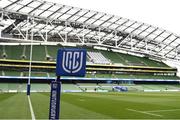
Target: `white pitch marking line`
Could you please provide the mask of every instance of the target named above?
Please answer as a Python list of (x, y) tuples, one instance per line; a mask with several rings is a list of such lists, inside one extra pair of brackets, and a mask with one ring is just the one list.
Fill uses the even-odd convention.
[(162, 117), (162, 115), (150, 113), (148, 112), (135, 110), (133, 109), (127, 109), (127, 110), (135, 112), (141, 113), (149, 115), (154, 116)]
[(28, 95), (29, 106), (30, 108), (31, 116), (32, 120), (36, 120), (35, 117), (35, 116), (32, 106), (30, 96)]
[(160, 110), (148, 111), (145, 112), (161, 112), (166, 111), (164, 112), (169, 111), (176, 111), (180, 110), (180, 109), (171, 109), (167, 110)]

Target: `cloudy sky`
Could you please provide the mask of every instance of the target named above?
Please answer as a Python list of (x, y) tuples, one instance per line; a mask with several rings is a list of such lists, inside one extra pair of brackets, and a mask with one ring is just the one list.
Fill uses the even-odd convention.
[(165, 29), (180, 35), (180, 9), (179, 4), (180, 6), (180, 0), (45, 0), (48, 1), (72, 6), (98, 11), (116, 15), (122, 17), (146, 23)]

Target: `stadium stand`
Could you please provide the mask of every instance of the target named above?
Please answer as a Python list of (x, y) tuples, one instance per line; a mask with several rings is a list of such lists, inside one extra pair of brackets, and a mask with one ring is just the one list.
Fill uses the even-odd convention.
[[(97, 90), (106, 90), (111, 91), (113, 86), (121, 84), (125, 84), (129, 90), (142, 91), (145, 89), (162, 89), (170, 87), (159, 86), (135, 85), (139, 82), (150, 82), (155, 81), (160, 83), (162, 82), (172, 82), (179, 83), (179, 78), (177, 75), (177, 68), (171, 67), (167, 65), (162, 61), (167, 60), (180, 60), (180, 57), (176, 49), (180, 46), (175, 44), (179, 42), (179, 37), (175, 34), (151, 25), (116, 16), (111, 17), (106, 14), (102, 15), (102, 13), (77, 8), (64, 5), (52, 4), (51, 8), (46, 9), (42, 6), (51, 5), (47, 2), (43, 3), (37, 0), (29, 0), (29, 4), (41, 4), (39, 8), (32, 8), (35, 6), (31, 6), (32, 12), (23, 11), (20, 9), (29, 9), (29, 5), (22, 3), (26, 0), (17, 1), (13, 0), (0, 0), (1, 3), (7, 3), (7, 7), (0, 3), (0, 10), (1, 22), (8, 22), (3, 28), (1, 25), (0, 38), (1, 43), (0, 46), (0, 82), (4, 82), (0, 89), (7, 91), (10, 90), (25, 91), (27, 79), (29, 75), (28, 70), (29, 70), (31, 45), (32, 44), (31, 78), (33, 83), (42, 80), (32, 86), (32, 90), (42, 92), (49, 91), (49, 84), (42, 84), (42, 82), (48, 82), (56, 77), (55, 73), (56, 59), (57, 52), (59, 48), (71, 48), (71, 47), (87, 49), (87, 64), (86, 69), (87, 73), (85, 78), (74, 78), (68, 77), (71, 84), (66, 84), (67, 81), (63, 80), (63, 90), (68, 90), (85, 91), (85, 88), (90, 91)], [(57, 14), (63, 14), (58, 18), (54, 17)], [(45, 12), (53, 13), (49, 15), (43, 14)], [(14, 6), (20, 6), (19, 10)], [(11, 85), (10, 79), (14, 82)], [(91, 17), (85, 15), (95, 15)], [(86, 79), (88, 83), (83, 83)], [(21, 6), (18, 2), (22, 2)], [(94, 20), (94, 23), (89, 22)], [(64, 9), (70, 9), (67, 11)], [(34, 14), (40, 12), (40, 14)], [(96, 16), (102, 16), (99, 18)], [(71, 11), (76, 11), (75, 13)]]
[[(98, 51), (96, 50), (90, 49), (92, 50), (87, 49), (88, 51), (88, 61), (92, 61), (97, 64), (105, 64), (116, 63), (124, 65), (135, 66), (145, 66), (164, 67), (168, 67), (167, 65), (162, 62), (152, 60), (148, 58), (142, 57), (132, 56), (132, 55), (114, 52), (105, 51), (99, 50)], [(21, 59), (28, 60), (29, 60), (30, 50), (30, 46), (28, 45), (13, 45), (9, 46), (9, 45), (4, 46), (0, 45), (0, 48), (1, 60), (3, 55), (6, 56), (5, 59), (18, 60), (23, 60)], [(51, 61), (55, 61), (56, 56), (57, 54), (57, 50), (61, 47), (57, 46), (48, 45), (50, 46), (37, 45), (34, 45), (33, 48), (33, 61), (46, 61), (50, 60), (48, 58), (49, 56)]]
[[(177, 80), (179, 79), (176, 75), (177, 70), (175, 69), (171, 71), (170, 72), (171, 68), (162, 62), (158, 61), (156, 61), (143, 57), (134, 56), (127, 54), (120, 53), (108, 51), (93, 49), (95, 50), (91, 49), (88, 48), (87, 63), (87, 70), (90, 71), (86, 76), (88, 78), (111, 78), (134, 79), (159, 79), (166, 80), (170, 79)], [(4, 76), (28, 76), (29, 63), (28, 62), (29, 57), (30, 47), (29, 45), (22, 45), (14, 46), (4, 45), (0, 47), (1, 54), (6, 54), (6, 57), (4, 59), (0, 59), (3, 69), (2, 68), (1, 75)], [(53, 70), (49, 71), (45, 70), (42, 71), (46, 65), (49, 70), (51, 65), (55, 65), (56, 52), (62, 46), (44, 45), (34, 45), (33, 48), (33, 56), (32, 61), (33, 59), (32, 67), (33, 67), (37, 68), (37, 64), (40, 67), (36, 70), (32, 72), (31, 76), (38, 77), (55, 77)], [(21, 66), (25, 66), (22, 68), (26, 68), (26, 72), (24, 70), (17, 68)], [(7, 65), (12, 68), (13, 68), (13, 72), (10, 68), (7, 69)], [(17, 67), (14, 68), (13, 67), (15, 63)], [(97, 65), (93, 65), (95, 61)], [(38, 62), (36, 64), (36, 61), (40, 61)], [(101, 66), (104, 64), (106, 66)], [(144, 74), (139, 74), (142, 72)], [(53, 62), (54, 63), (49, 63), (49, 62)], [(111, 65), (113, 66), (109, 66), (109, 64)], [(21, 61), (24, 60), (26, 61)], [(164, 73), (161, 72), (163, 71)]]
[(81, 92), (84, 90), (78, 87), (80, 86), (78, 86), (74, 84), (62, 84), (62, 89), (63, 91), (68, 90), (75, 91), (78, 92), (76, 91)]
[(32, 91), (31, 89), (32, 93), (33, 91), (36, 92), (49, 92), (50, 90), (50, 85), (48, 84), (44, 84), (40, 83), (42, 84), (36, 83), (34, 84), (32, 84), (31, 87)]
[(95, 64), (110, 64), (110, 60), (109, 60), (103, 56), (100, 52), (89, 52), (91, 51), (87, 52), (88, 56), (89, 56), (90, 60), (91, 61)]

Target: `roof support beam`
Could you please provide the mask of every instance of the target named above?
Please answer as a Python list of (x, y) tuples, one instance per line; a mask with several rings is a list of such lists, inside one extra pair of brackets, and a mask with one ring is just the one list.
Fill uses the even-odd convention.
[(159, 29), (157, 28), (156, 28), (148, 34), (141, 40), (139, 41), (135, 44), (133, 45), (136, 46), (137, 45), (144, 40), (153, 33)]
[(117, 20), (113, 22), (105, 28), (110, 28), (110, 26), (111, 26), (117, 22), (121, 19), (123, 18), (118, 18)]
[(46, 17), (49, 18), (53, 15), (57, 13), (59, 11), (65, 7), (65, 5), (64, 5), (58, 9), (54, 12), (48, 16)]
[(88, 11), (84, 13), (84, 14), (80, 16), (76, 19), (75, 18), (75, 23), (77, 21), (91, 11), (89, 9)]
[(130, 21), (128, 20), (130, 19), (127, 20), (116, 27), (115, 30), (116, 30), (120, 27)]
[(99, 25), (100, 26), (101, 26), (114, 17), (115, 16), (112, 16), (106, 20)]
[[(165, 54), (163, 55), (166, 56), (171, 52), (180, 46), (180, 44), (179, 44), (173, 48)], [(176, 41), (178, 39), (177, 37)]]
[(135, 24), (136, 23), (138, 22), (136, 21), (134, 22), (126, 28), (121, 31), (124, 31), (126, 30)]
[(67, 20), (71, 19), (73, 16), (77, 14), (81, 11), (83, 10), (81, 9), (79, 10), (66, 19)]
[(43, 13), (47, 11), (54, 6), (54, 4), (52, 5), (37, 15), (38, 16), (42, 15)]
[(144, 25), (144, 23), (143, 23), (140, 25), (132, 31), (131, 30), (131, 35), (133, 33)]
[[(161, 41), (162, 44), (165, 40), (166, 40), (173, 35), (172, 32), (171, 34), (166, 37), (166, 38)], [(164, 48), (162, 48), (157, 52), (161, 52), (165, 47), (162, 47)], [(169, 45), (168, 43), (167, 47)], [(157, 48), (157, 47), (158, 46), (154, 47)]]
[(98, 12), (97, 12), (84, 21), (82, 22), (85, 23), (98, 14)]
[[(25, 38), (25, 37), (21, 31), (17, 26), (16, 23), (12, 23), (12, 27), (14, 28), (14, 26), (16, 30), (17, 29), (19, 33), (23, 38), (24, 40)], [(6, 15), (9, 20), (11, 18), (7, 15)]]
[(18, 12), (22, 9), (26, 7), (35, 1), (32, 1), (34, 0), (31, 1), (17, 10), (16, 12)]
[(15, 4), (19, 2), (21, 0), (17, 0), (15, 1), (3, 8), (4, 9), (6, 9)]
[(40, 4), (40, 5), (36, 7), (27, 14), (30, 14), (41, 7), (42, 6), (46, 3), (46, 1)]
[[(153, 41), (165, 32), (165, 30), (163, 31), (156, 36), (156, 37), (151, 40), (149, 40), (149, 42)], [(142, 46), (142, 47), (146, 47), (144, 46), (146, 45)]]
[(58, 19), (64, 15), (68, 12), (74, 8), (72, 7), (65, 12), (56, 18)]
[(166, 45), (162, 48), (160, 48), (162, 49), (157, 52), (160, 52), (164, 49), (170, 45), (171, 45), (171, 42), (172, 43), (178, 39), (180, 37), (177, 37), (168, 44)]
[(143, 30), (139, 33), (138, 32), (138, 36), (147, 30), (152, 26), (150, 24), (148, 27)]
[(104, 14), (97, 19), (90, 24), (92, 25), (99, 20), (105, 16), (107, 14)]
[[(127, 35), (124, 39), (123, 38), (117, 46), (119, 47), (123, 42), (125, 40), (129, 38), (133, 39), (132, 38), (130, 33), (129, 35)], [(133, 47), (133, 46), (132, 45), (132, 47)]]

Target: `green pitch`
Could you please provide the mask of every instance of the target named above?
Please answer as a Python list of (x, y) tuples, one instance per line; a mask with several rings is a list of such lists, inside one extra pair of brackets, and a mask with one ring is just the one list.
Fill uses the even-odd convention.
[[(180, 93), (176, 92), (152, 93), (138, 93), (140, 92), (133, 93), (128, 92), (124, 93), (63, 93), (61, 97), (61, 118), (64, 119), (180, 119)], [(27, 97), (25, 93), (9, 94), (11, 93), (0, 93), (0, 119), (8, 119), (6, 118), (13, 119), (31, 119), (31, 115), (30, 111)], [(48, 119), (49, 97), (49, 93), (31, 93), (31, 100), (36, 119)]]

